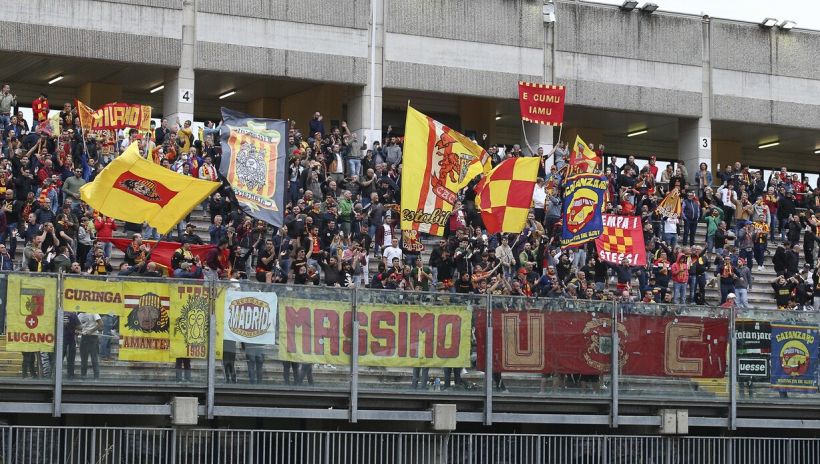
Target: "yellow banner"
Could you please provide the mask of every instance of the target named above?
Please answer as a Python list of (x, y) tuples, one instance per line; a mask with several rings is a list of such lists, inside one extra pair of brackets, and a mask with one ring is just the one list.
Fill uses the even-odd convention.
[(32, 277), (25, 275), (13, 274), (8, 276), (7, 297), (7, 339), (6, 350), (24, 352), (54, 352), (56, 305), (56, 278)]
[[(209, 287), (202, 285), (170, 284), (170, 308), (171, 358), (207, 358), (208, 354), (209, 324), (212, 298)], [(224, 305), (225, 291), (219, 291), (216, 296), (214, 304), (216, 311), (215, 317), (216, 339), (216, 356), (218, 360), (222, 358)]]
[(121, 316), (126, 314), (122, 293), (122, 283), (117, 281), (95, 280), (85, 278), (65, 277), (63, 287), (63, 305), (64, 311), (75, 312), (83, 312), (99, 314), (112, 314)]
[(402, 176), (401, 195), (401, 230), (416, 230), (434, 235), (442, 235), (448, 218), (452, 211), (459, 192), (475, 177), (490, 170), (490, 158), (485, 150), (462, 134), (440, 123), (408, 106), (403, 156), (404, 172), (412, 174)]
[(119, 328), (121, 336), (119, 359), (131, 361), (167, 362), (171, 361), (170, 312), (169, 284), (158, 283), (122, 282), (121, 287), (121, 293), (122, 305)]
[[(365, 366), (412, 367), (466, 367), (470, 365), (472, 314), (468, 308), (453, 306), (434, 307), (391, 305), (362, 305), (358, 309), (359, 364)], [(326, 301), (316, 301), (293, 299), (281, 299), (279, 306), (279, 356), (281, 360), (312, 363), (349, 364), (352, 347), (352, 312), (348, 304)]]

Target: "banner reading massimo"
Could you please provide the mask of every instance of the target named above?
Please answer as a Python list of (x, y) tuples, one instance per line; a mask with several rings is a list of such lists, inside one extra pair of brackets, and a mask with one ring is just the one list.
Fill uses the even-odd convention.
[[(609, 372), (611, 366), (612, 340), (612, 323), (610, 315), (597, 313), (545, 312), (535, 311), (493, 311), (493, 371), (554, 373), (594, 375)], [(630, 315), (618, 323), (619, 344), (619, 362), (622, 374), (631, 375), (720, 378), (725, 376), (728, 328), (727, 319), (706, 319), (695, 317), (668, 317), (637, 315)], [(486, 338), (484, 330), (476, 330), (478, 366), (483, 369)], [(479, 311), (476, 316), (476, 327), (486, 326), (486, 314)]]
[[(362, 305), (357, 308), (359, 364), (365, 366), (414, 367), (467, 367), (470, 363), (470, 341), (472, 322), (472, 312), (466, 307), (449, 306), (435, 307), (391, 305)], [(352, 350), (352, 313), (349, 304), (326, 301), (315, 301), (292, 299), (281, 299), (279, 307), (279, 356), (281, 360), (312, 363), (349, 364)]]

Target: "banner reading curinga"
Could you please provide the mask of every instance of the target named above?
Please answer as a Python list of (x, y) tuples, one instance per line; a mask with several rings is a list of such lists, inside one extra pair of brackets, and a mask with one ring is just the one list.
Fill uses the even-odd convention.
[(228, 180), (241, 207), (250, 215), (277, 227), (283, 224), (283, 214), (286, 150), (284, 135), (287, 131), (287, 121), (257, 118), (222, 107), (223, 129), (221, 133), (221, 144), (223, 155), (219, 169), (221, 174)]

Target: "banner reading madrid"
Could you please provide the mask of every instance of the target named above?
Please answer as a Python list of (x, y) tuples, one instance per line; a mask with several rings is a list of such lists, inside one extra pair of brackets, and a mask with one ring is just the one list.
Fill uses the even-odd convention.
[[(362, 305), (357, 308), (359, 349), (359, 364), (365, 366), (414, 367), (467, 367), (470, 363), (470, 340), (472, 324), (472, 313), (468, 308), (452, 306), (435, 307), (389, 305)], [(287, 361), (336, 364), (349, 364), (352, 348), (352, 312), (348, 304), (326, 301), (283, 299), (279, 307), (279, 328), (280, 358)]]
[(165, 234), (221, 185), (217, 182), (210, 182), (179, 174), (153, 163), (140, 156), (137, 143), (133, 142), (124, 152), (101, 171), (93, 182), (87, 183), (80, 188), (81, 199), (94, 209), (110, 217), (128, 222), (139, 223), (146, 222), (161, 234)]
[(452, 211), (459, 191), (478, 175), (490, 171), (490, 157), (485, 150), (462, 134), (423, 114), (409, 106), (407, 112), (403, 159), (404, 166), (401, 189), (401, 230), (415, 230), (433, 235), (442, 235), (449, 215)]
[(232, 289), (227, 289), (225, 298), (224, 339), (238, 342), (273, 345), (276, 341), (277, 294), (272, 292), (245, 292)]
[(52, 278), (31, 277), (26, 275), (12, 274), (8, 276), (7, 297), (7, 339), (6, 350), (22, 352), (54, 352), (55, 316), (56, 279)]
[(219, 167), (220, 172), (229, 182), (239, 204), (246, 213), (277, 227), (281, 226), (283, 222), (284, 189), (286, 165), (286, 143), (283, 139), (288, 130), (286, 121), (254, 117), (222, 107), (221, 111), (224, 124), (221, 134), (222, 160)]

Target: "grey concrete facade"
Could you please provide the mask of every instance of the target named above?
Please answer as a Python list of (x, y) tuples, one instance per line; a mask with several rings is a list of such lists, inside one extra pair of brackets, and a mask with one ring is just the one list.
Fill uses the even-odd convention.
[(679, 159), (695, 164), (711, 159), (711, 150), (696, 149), (704, 138), (712, 138), (712, 121), (728, 121), (820, 130), (820, 68), (816, 67), (820, 33), (814, 31), (765, 29), (755, 24), (661, 12), (646, 14), (597, 3), (556, 0), (556, 23), (545, 23), (542, 16), (543, 0), (484, 0), (478, 3), (449, 0), (69, 0), (63, 8), (52, 8), (51, 2), (12, 0), (0, 25), (0, 31), (7, 39), (0, 43), (0, 52), (63, 56), (123, 63), (143, 63), (167, 68), (163, 114), (192, 115), (195, 107), (177, 101), (176, 88), (194, 88), (197, 72), (202, 71), (340, 84), (359, 90), (347, 91), (343, 102), (353, 129), (375, 137), (380, 127), (383, 90), (439, 93), (502, 100), (516, 99), (518, 80), (550, 81), (567, 86), (567, 104), (575, 107), (665, 115), (679, 118)]

